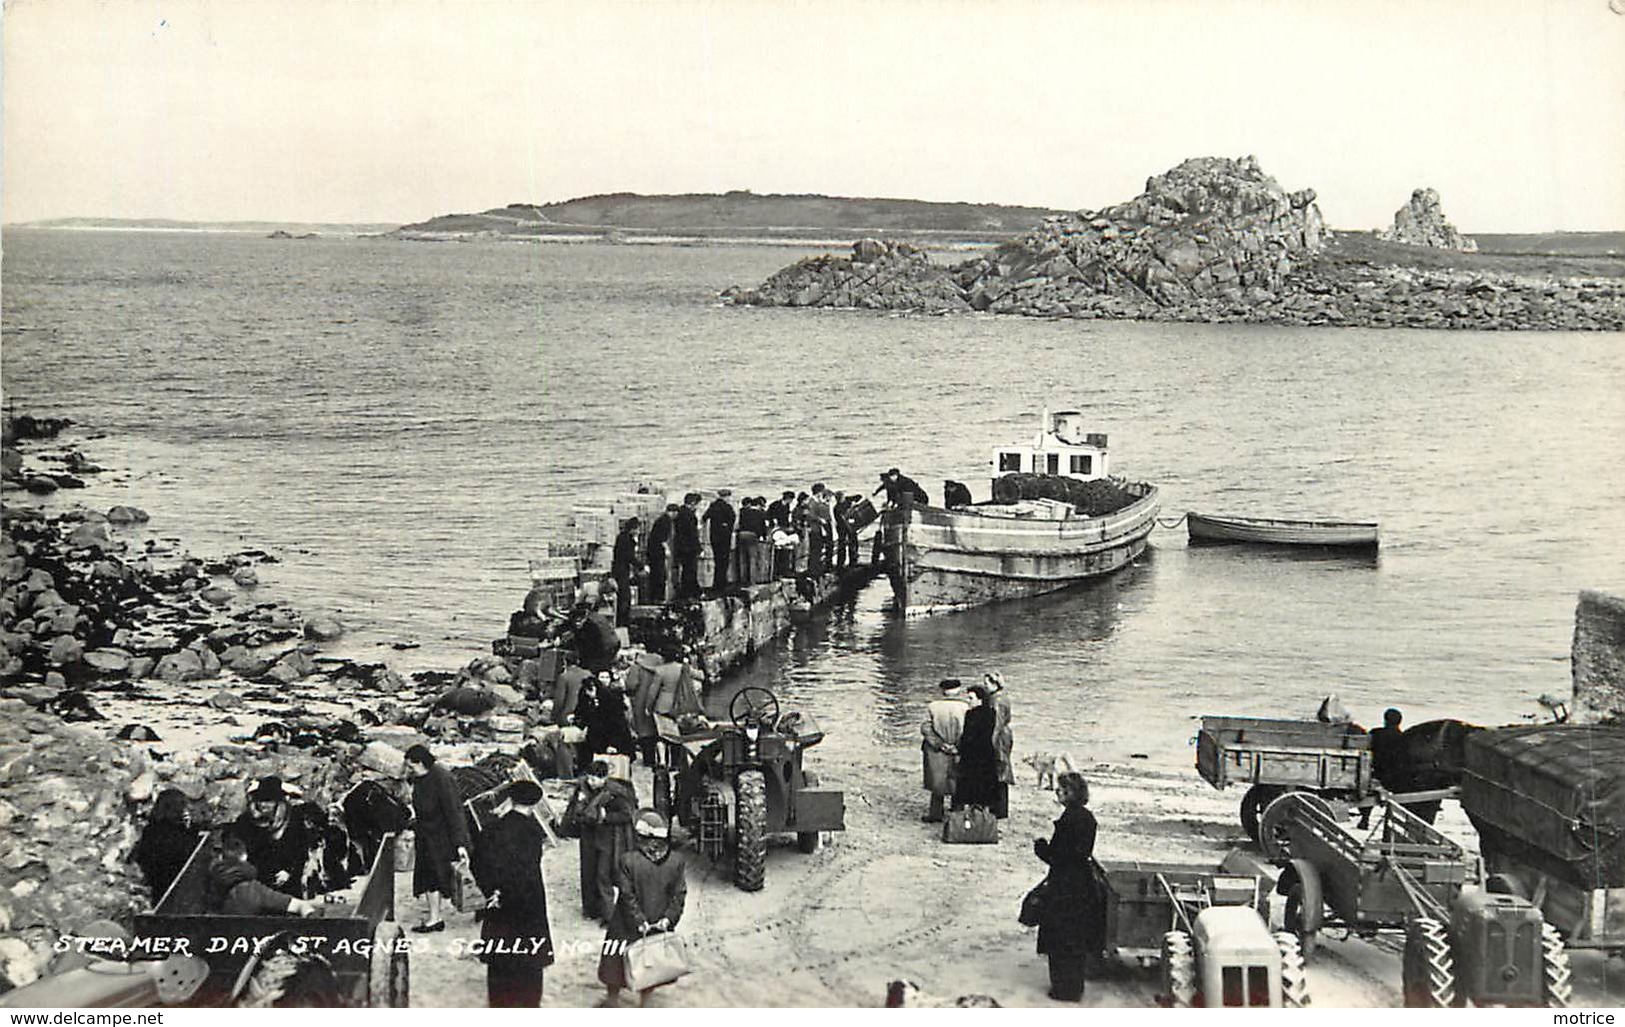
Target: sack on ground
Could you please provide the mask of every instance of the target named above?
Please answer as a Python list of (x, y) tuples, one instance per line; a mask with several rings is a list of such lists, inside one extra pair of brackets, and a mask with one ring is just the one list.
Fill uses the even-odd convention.
[(946, 844), (995, 844), (998, 840), (998, 823), (991, 810), (984, 806), (971, 806), (949, 812), (944, 818), (942, 839)]
[(631, 990), (640, 990), (671, 983), (690, 971), (686, 947), (681, 936), (671, 932), (649, 934), (629, 944), (624, 955), (626, 984)]
[(1045, 877), (1027, 893), (1023, 899), (1017, 921), (1024, 926), (1037, 926), (1041, 923), (1050, 885), (1049, 877)]

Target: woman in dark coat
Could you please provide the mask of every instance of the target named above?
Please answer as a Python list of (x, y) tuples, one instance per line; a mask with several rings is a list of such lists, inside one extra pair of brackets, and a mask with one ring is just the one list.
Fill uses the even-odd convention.
[(997, 712), (986, 686), (976, 684), (968, 690), (976, 699), (976, 703), (965, 715), (963, 730), (958, 745), (958, 757), (954, 767), (955, 787), (951, 808), (960, 809), (974, 804), (991, 808), (997, 803), (999, 788), (998, 758), (995, 738), (997, 727)]
[(413, 895), (427, 895), (427, 912), (425, 921), (412, 929), (418, 933), (443, 930), (445, 925), (440, 906), (442, 897), (454, 896), (457, 890), (456, 863), (467, 863), (470, 842), (458, 790), (449, 772), (438, 764), (426, 746), (417, 743), (405, 752), (406, 770), (412, 781), (415, 846), (413, 880)]
[[(637, 845), (618, 859), (616, 879), (618, 894), (614, 912), (609, 921), (597, 975), (609, 992), (603, 1004), (612, 1008), (620, 1005), (620, 993), (627, 985), (624, 954), (627, 945), (651, 933), (674, 930), (683, 914), (686, 896), (686, 871), (683, 857), (671, 849), (667, 820), (654, 810), (640, 811), (635, 826)], [(640, 1005), (646, 1005), (653, 987), (640, 991)]]
[(1104, 940), (1102, 909), (1092, 858), (1097, 826), (1094, 816), (1087, 808), (1090, 789), (1080, 773), (1064, 773), (1058, 779), (1059, 798), (1065, 807), (1049, 840), (1036, 839), (1033, 847), (1038, 858), (1049, 865), (1048, 886), (1037, 935), (1037, 953), (1048, 956), (1051, 985), (1049, 995), (1053, 1000), (1073, 1002), (1081, 1001), (1085, 985), (1085, 965), (1088, 954), (1100, 951)]
[(625, 692), (621, 689), (601, 678), (592, 692), (593, 699), (588, 707), (585, 691), (581, 705), (585, 707), (585, 742), (588, 754), (593, 757), (612, 752), (624, 755), (636, 755), (637, 745), (632, 730)]
[(512, 808), (482, 832), (474, 866), (476, 880), (488, 903), (483, 913), (481, 958), (487, 968), (488, 1005), (493, 1008), (504, 1007), (535, 1008), (541, 1001), (545, 968), (554, 962), (542, 867), (545, 833), (532, 812), (544, 793), (536, 783), (521, 780), (508, 785), (505, 798)]
[(131, 859), (141, 870), (151, 890), (152, 901), (156, 904), (182, 870), (198, 844), (201, 834), (191, 827), (186, 797), (179, 789), (167, 788), (157, 795), (150, 820), (132, 852)]

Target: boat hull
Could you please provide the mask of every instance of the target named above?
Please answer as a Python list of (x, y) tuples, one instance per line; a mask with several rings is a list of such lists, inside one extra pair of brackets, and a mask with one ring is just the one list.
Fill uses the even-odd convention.
[(1187, 514), (1187, 527), (1191, 543), (1244, 543), (1372, 550), (1379, 547), (1378, 524), (1363, 522), (1306, 521), (1253, 518), (1220, 517), (1192, 512)]
[(1118, 571), (1144, 552), (1161, 504), (1157, 488), (1137, 483), (1128, 487), (1141, 497), (1125, 509), (1102, 517), (1042, 520), (979, 512), (976, 508), (949, 510), (933, 507), (911, 506), (890, 509), (882, 516), (882, 546), (898, 610), (910, 615), (921, 615), (1046, 594)]

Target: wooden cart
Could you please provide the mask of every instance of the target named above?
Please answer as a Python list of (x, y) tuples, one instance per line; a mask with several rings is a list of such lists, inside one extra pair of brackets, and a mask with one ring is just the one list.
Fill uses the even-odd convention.
[(208, 962), (209, 976), (188, 1004), (217, 1005), (269, 999), (256, 972), (278, 953), (289, 952), (315, 971), (321, 985), (304, 992), (309, 1003), (345, 1007), (406, 1007), (409, 996), (408, 942), (394, 916), (394, 834), (385, 836), (367, 875), (352, 893), (354, 901), (324, 902), (315, 916), (229, 916), (206, 912), (205, 896), (214, 840), (206, 836), (153, 910), (134, 918), (134, 938), (160, 941), (172, 952), (180, 945)]
[(1248, 787), (1241, 804), (1240, 820), (1249, 837), (1258, 841), (1260, 814), (1274, 799), (1288, 792), (1311, 792), (1324, 798), (1358, 802), (1373, 793), (1372, 757), (1367, 734), (1344, 725), (1311, 721), (1206, 715), (1197, 738), (1197, 768), (1201, 776), (1217, 789), (1240, 784)]

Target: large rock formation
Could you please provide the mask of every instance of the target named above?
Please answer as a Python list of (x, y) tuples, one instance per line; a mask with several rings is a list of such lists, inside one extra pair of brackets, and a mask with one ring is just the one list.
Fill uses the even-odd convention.
[(1413, 191), (1408, 203), (1395, 212), (1392, 228), (1377, 231), (1378, 238), (1385, 241), (1465, 252), (1476, 252), (1478, 248), (1475, 241), (1461, 234), (1443, 215), (1439, 194), (1433, 188), (1421, 188)]
[(921, 250), (905, 244), (860, 240), (850, 258), (811, 257), (776, 274), (755, 291), (730, 290), (724, 297), (736, 303), (776, 306), (833, 306), (934, 311), (973, 309), (1023, 313), (1146, 316), (1174, 307), (1186, 314), (1272, 296), (1293, 268), (1320, 249), (1325, 231), (1312, 189), (1289, 193), (1261, 171), (1255, 159), (1195, 158), (1149, 180), (1141, 196), (1104, 210), (1052, 216), (1020, 241), (1002, 246), (991, 255), (948, 268), (933, 264)]
[(997, 311), (1030, 310), (1052, 313), (1145, 313), (1160, 308), (1219, 305), (1267, 299), (1279, 291), (1292, 269), (1321, 249), (1325, 229), (1311, 189), (1290, 193), (1261, 171), (1255, 159), (1193, 158), (1147, 181), (1145, 191), (1133, 200), (1099, 211), (1052, 217), (1018, 243), (999, 248), (992, 258), (974, 262), (963, 277), (973, 307)]

